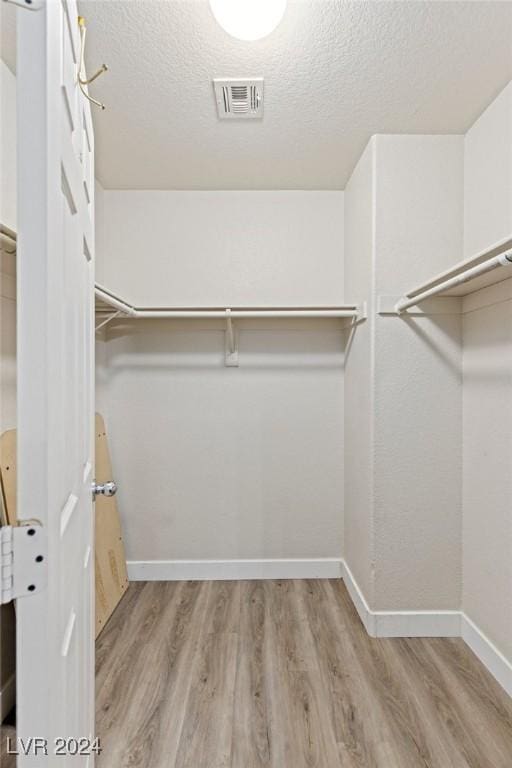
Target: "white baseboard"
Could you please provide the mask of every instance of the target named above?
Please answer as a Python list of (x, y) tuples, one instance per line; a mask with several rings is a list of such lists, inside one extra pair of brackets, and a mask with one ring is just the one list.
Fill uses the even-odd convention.
[(461, 616), (459, 611), (438, 610), (440, 611), (406, 611), (386, 612), (378, 611), (374, 612), (376, 627), (376, 637), (388, 638), (399, 637), (460, 637)]
[(372, 611), (347, 564), (343, 561), (343, 576), (346, 587), (362, 622), (370, 636), (383, 638), (402, 637), (461, 637), (508, 695), (512, 697), (512, 665), (475, 624), (461, 611), (400, 611), (394, 612)]
[(15, 704), (16, 680), (15, 674), (14, 672), (0, 688), (0, 723), (3, 721)]
[(235, 580), (258, 579), (294, 579), (317, 578), (341, 578), (343, 571), (342, 560), (338, 558), (321, 558), (317, 559), (294, 559), (196, 560), (142, 561), (127, 561), (129, 579), (133, 581), (156, 580)]
[(402, 637), (459, 637), (461, 633), (461, 616), (459, 611), (372, 611), (348, 566), (345, 562), (343, 568), (345, 584), (362, 622), (370, 636), (383, 638)]
[(370, 609), (366, 600), (349, 567), (345, 561), (343, 561), (343, 579), (348, 592), (359, 616), (368, 634), (372, 637), (376, 637), (375, 617), (373, 613)]
[(512, 663), (505, 658), (505, 657), (467, 615), (461, 612), (461, 636), (477, 657), (509, 695), (512, 697)]

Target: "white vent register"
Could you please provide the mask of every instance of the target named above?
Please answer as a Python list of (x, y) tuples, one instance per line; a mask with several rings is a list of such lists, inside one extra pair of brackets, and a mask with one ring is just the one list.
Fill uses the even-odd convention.
[(263, 101), (264, 87), (263, 78), (245, 79), (222, 79), (213, 79), (219, 119), (242, 119), (261, 118), (263, 114)]

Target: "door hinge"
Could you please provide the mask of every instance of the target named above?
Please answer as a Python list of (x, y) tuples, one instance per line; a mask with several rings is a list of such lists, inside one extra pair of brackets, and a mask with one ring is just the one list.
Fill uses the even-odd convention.
[(47, 586), (47, 542), (46, 531), (40, 523), (35, 521), (30, 521), (26, 523), (22, 522), (16, 526), (4, 526), (0, 528), (0, 605), (18, 598), (39, 593)]

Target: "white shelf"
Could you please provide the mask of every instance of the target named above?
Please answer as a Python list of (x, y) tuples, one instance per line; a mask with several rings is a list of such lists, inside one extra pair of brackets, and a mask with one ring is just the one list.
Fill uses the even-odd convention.
[(388, 297), (381, 304), (383, 314), (401, 314), (418, 305), (422, 302), (435, 296), (452, 297), (463, 297), (481, 289), (508, 279), (512, 278), (512, 235), (508, 237), (470, 258), (460, 262), (450, 269), (438, 274), (414, 289), (409, 291), (402, 297), (394, 302), (392, 306)]
[(222, 319), (225, 323), (225, 364), (229, 367), (238, 367), (238, 336), (234, 324), (235, 320), (254, 318), (266, 319), (305, 318), (350, 318), (354, 323), (366, 318), (366, 305), (347, 304), (336, 306), (288, 306), (274, 307), (270, 306), (250, 307), (193, 307), (138, 308), (102, 286), (95, 284), (96, 310), (101, 321), (95, 326), (97, 332), (111, 321), (122, 316), (138, 319)]
[(338, 305), (282, 306), (265, 306), (197, 307), (167, 307), (151, 308), (137, 307), (100, 285), (96, 284), (95, 288), (97, 312), (101, 314), (109, 313), (116, 316), (115, 313), (129, 317), (145, 319), (150, 318), (203, 318), (221, 319), (270, 318), (351, 318), (362, 319), (365, 315), (365, 305), (349, 304)]

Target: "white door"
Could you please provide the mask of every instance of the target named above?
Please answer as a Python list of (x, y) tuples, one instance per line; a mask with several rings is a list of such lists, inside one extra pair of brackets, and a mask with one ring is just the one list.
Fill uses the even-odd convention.
[[(48, 0), (37, 10), (17, 10), (18, 48), (17, 79), (18, 187), (18, 519), (38, 518), (46, 529), (48, 540), (48, 588), (17, 600), (17, 724), (18, 750), (30, 752), (18, 756), (18, 766), (93, 766), (94, 757), (68, 755), (76, 750), (73, 740), (64, 745), (65, 756), (54, 753), (63, 749), (58, 739), (91, 739), (94, 731), (94, 546), (91, 484), (93, 477), (93, 340), (94, 220), (93, 135), (89, 105), (77, 87), (77, 62), (80, 50), (76, 0)], [(40, 744), (28, 741), (32, 736), (46, 739), (48, 756), (42, 755)]]

